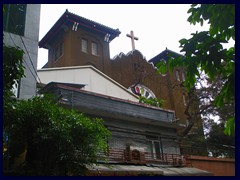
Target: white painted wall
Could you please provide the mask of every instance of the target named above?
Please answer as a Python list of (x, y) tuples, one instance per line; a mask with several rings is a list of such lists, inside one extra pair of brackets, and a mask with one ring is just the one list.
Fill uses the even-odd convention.
[(133, 101), (137, 102), (139, 101), (137, 96), (130, 92), (124, 87), (103, 73), (97, 69), (92, 66), (74, 66), (76, 67), (72, 67), (50, 68), (44, 68), (37, 71), (41, 81), (41, 83), (48, 84), (46, 83), (53, 82), (73, 83), (80, 84), (86, 84), (84, 90), (93, 92), (110, 96)]

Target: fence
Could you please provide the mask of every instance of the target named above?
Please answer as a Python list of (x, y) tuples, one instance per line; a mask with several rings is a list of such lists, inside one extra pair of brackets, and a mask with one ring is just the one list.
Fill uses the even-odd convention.
[(159, 154), (146, 152), (143, 152), (136, 150), (120, 149), (112, 148), (106, 153), (102, 153), (104, 152), (99, 153), (99, 160), (107, 160), (108, 162), (123, 163), (142, 164), (146, 164), (150, 163), (166, 165), (181, 166), (185, 166), (186, 162), (185, 158), (182, 156), (178, 154), (171, 154), (163, 153)]

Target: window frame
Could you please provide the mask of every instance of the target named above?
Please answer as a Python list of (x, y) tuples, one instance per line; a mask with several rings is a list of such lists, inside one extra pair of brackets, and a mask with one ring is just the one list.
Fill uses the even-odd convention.
[[(95, 42), (91, 42), (91, 54), (97, 56), (98, 56), (98, 44)], [(95, 44), (95, 48), (94, 46)]]
[(175, 73), (177, 81), (181, 81), (180, 78), (180, 71), (178, 70), (176, 70), (176, 73)]
[(186, 79), (184, 71), (182, 74), (182, 81), (185, 81)]
[[(26, 17), (27, 9), (27, 4), (4, 4), (5, 10), (5, 12), (3, 18), (3, 30), (10, 33), (16, 34), (22, 36), (24, 36), (25, 32)], [(21, 8), (23, 8), (21, 13), (20, 7)], [(17, 29), (19, 25), (19, 27), (21, 28)]]
[(56, 62), (58, 60), (59, 56), (59, 52), (58, 48), (59, 50), (58, 44), (54, 49), (54, 61)]
[(183, 101), (184, 106), (187, 106), (187, 103), (185, 94), (182, 95)]
[(81, 41), (81, 51), (85, 53), (88, 53), (88, 40), (84, 38), (82, 38)]
[[(147, 146), (147, 153), (151, 153), (150, 154), (152, 158), (153, 159), (157, 159), (159, 160), (163, 158), (163, 152), (161, 138), (160, 136), (146, 136)], [(157, 152), (157, 148), (158, 150), (160, 152)]]
[(62, 56), (63, 56), (64, 52), (64, 42), (61, 42), (59, 46), (59, 57), (58, 58)]

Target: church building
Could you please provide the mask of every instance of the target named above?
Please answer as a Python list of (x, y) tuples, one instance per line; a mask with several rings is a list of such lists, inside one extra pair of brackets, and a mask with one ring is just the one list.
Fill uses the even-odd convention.
[[(172, 73), (160, 74), (157, 71), (156, 65), (158, 61), (167, 61), (169, 53), (178, 56), (180, 55), (167, 49), (148, 61), (144, 57), (141, 52), (135, 49), (133, 44), (133, 50), (126, 54), (121, 52), (112, 59), (110, 58), (109, 47), (109, 43), (122, 33), (118, 29), (114, 29), (93, 21), (69, 12), (67, 9), (64, 13), (42, 39), (39, 43), (40, 48), (48, 49), (48, 62), (38, 72), (41, 82), (46, 85), (40, 92), (46, 92), (50, 91), (63, 97), (62, 104), (68, 107), (74, 107), (89, 115), (102, 117), (105, 121), (113, 136), (112, 141), (109, 143), (112, 151), (112, 163), (116, 165), (116, 162), (142, 165), (147, 163), (183, 166), (184, 160), (181, 154), (178, 142), (177, 131), (186, 126), (187, 118), (184, 112), (187, 106), (188, 96), (187, 92), (184, 88), (174, 87), (176, 83), (183, 83), (186, 75), (183, 69), (175, 69)], [(164, 100), (163, 108), (159, 108), (147, 105), (138, 102), (141, 95), (147, 98), (155, 98)], [(199, 175), (208, 174), (199, 170), (192, 173)], [(134, 40), (133, 31), (129, 36)], [(163, 170), (162, 175), (167, 172)], [(114, 166), (115, 169), (120, 166)]]
[(180, 125), (185, 126), (187, 117), (184, 113), (186, 107), (186, 103), (188, 99), (187, 93), (185, 89), (177, 87), (173, 88), (176, 82), (183, 82), (185, 79), (185, 72), (181, 69), (176, 69), (173, 73), (161, 74), (157, 73), (156, 62), (162, 60), (166, 61), (169, 53), (176, 55), (180, 55), (167, 49), (162, 52), (148, 61), (143, 56), (140, 51), (134, 49), (127, 54), (121, 53), (121, 52), (112, 59), (110, 58), (109, 47), (109, 43), (121, 33), (118, 29), (114, 29), (74, 14), (66, 11), (42, 39), (39, 43), (39, 47), (42, 48), (48, 49), (48, 61), (42, 68), (55, 68), (90, 65), (97, 69), (128, 89), (133, 93), (164, 100), (164, 108), (176, 111), (176, 118), (180, 121)]

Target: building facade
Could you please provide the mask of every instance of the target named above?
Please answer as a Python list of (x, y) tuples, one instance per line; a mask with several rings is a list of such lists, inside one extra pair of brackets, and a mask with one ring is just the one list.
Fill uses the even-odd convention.
[[(176, 112), (176, 119), (179, 121), (180, 127), (184, 128), (188, 124), (185, 112), (188, 100), (188, 94), (185, 88), (178, 86), (184, 83), (186, 75), (184, 69), (175, 69), (173, 73), (168, 71), (166, 74), (158, 74), (156, 66), (156, 59), (167, 61), (168, 59), (168, 54), (181, 55), (166, 49), (155, 57), (148, 61), (144, 57), (138, 50), (130, 51), (128, 54), (120, 53), (112, 59), (110, 58), (109, 49), (109, 43), (121, 33), (118, 29), (113, 29), (98, 23), (66, 11), (39, 43), (39, 47), (48, 49), (48, 61), (43, 68), (69, 67), (91, 65), (105, 74), (134, 93), (140, 96), (150, 97), (164, 100), (164, 104), (163, 108), (173, 110)], [(202, 128), (201, 123), (198, 127)]]
[[(146, 60), (139, 50), (135, 50), (131, 51), (127, 54), (120, 53), (111, 60), (109, 50), (109, 43), (121, 33), (118, 29), (113, 29), (98, 23), (71, 13), (66, 10), (64, 13), (39, 43), (39, 47), (48, 49), (48, 61), (42, 69), (38, 70), (38, 74), (46, 86), (38, 92), (50, 91), (61, 98), (60, 103), (68, 108), (74, 108), (90, 116), (103, 118), (105, 124), (112, 134), (112, 139), (108, 141), (109, 147), (109, 152), (99, 154), (98, 166), (91, 174), (100, 175), (95, 172), (110, 172), (111, 170), (107, 166), (113, 166), (113, 172), (115, 173), (124, 168), (128, 169), (132, 165), (134, 165), (135, 171), (140, 172), (135, 168), (146, 169), (151, 165), (150, 171), (162, 176), (174, 171), (176, 175), (180, 175), (179, 169), (184, 174), (185, 159), (181, 154), (178, 132), (181, 127), (186, 127), (187, 121), (187, 117), (184, 113), (187, 105), (188, 98), (186, 90), (181, 86), (185, 80), (185, 73), (184, 69), (177, 69), (173, 72), (168, 72), (165, 74), (159, 74), (156, 67), (157, 59), (167, 62), (169, 53), (175, 55), (177, 54), (167, 49), (149, 61)], [(127, 97), (116, 96), (113, 92), (108, 91), (104, 92), (100, 90), (114, 87), (114, 84), (103, 86), (108, 80), (122, 86), (117, 86), (116, 92), (122, 90), (135, 94), (134, 96), (161, 99), (165, 101), (163, 108), (159, 108), (140, 103)], [(91, 81), (92, 73), (83, 70), (87, 67), (92, 70), (101, 72), (102, 79), (99, 88), (93, 86), (99, 84), (97, 75)], [(189, 169), (190, 175), (210, 175), (210, 173), (197, 170)], [(84, 85), (81, 89), (74, 87), (78, 84)], [(108, 164), (101, 160), (102, 157), (108, 159)], [(162, 170), (153, 168), (165, 167)], [(126, 165), (126, 167), (119, 167), (122, 165)], [(170, 168), (167, 173), (166, 168)]]
[(4, 4), (3, 32), (4, 34), (3, 41), (5, 45), (15, 47), (19, 47), (24, 51), (24, 55), (23, 55), (25, 71), (24, 70), (25, 77), (21, 78), (18, 82), (19, 82), (13, 90), (16, 97), (22, 99), (27, 99), (37, 94), (36, 93), (37, 71), (36, 73), (37, 65), (38, 45), (39, 35), (40, 13), (40, 8), (41, 8), (40, 4)]
[(131, 101), (83, 90), (85, 85), (68, 83), (50, 82), (38, 92), (41, 93), (52, 93), (59, 97), (60, 97), (58, 103), (67, 108), (73, 108), (78, 110), (91, 117), (99, 117), (104, 119), (104, 123), (111, 133), (111, 137), (108, 141), (108, 152), (99, 152), (97, 165), (88, 167), (88, 175), (106, 176), (109, 175), (123, 176), (128, 175), (156, 175), (160, 176), (185, 175), (201, 176), (212, 175), (211, 173), (196, 168), (186, 167), (185, 158), (181, 155), (177, 133), (177, 125), (175, 121), (175, 112), (170, 110), (163, 109), (132, 101)]

